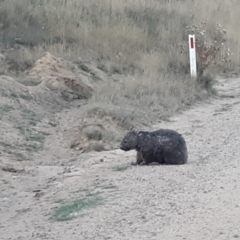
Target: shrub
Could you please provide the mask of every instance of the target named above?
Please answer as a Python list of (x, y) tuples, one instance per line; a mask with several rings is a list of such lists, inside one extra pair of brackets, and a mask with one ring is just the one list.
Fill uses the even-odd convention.
[[(197, 65), (198, 77), (200, 80), (205, 75), (207, 71), (209, 72), (222, 71), (230, 67), (231, 63), (231, 59), (232, 53), (226, 44), (226, 37), (227, 33), (220, 23), (217, 24), (210, 29), (207, 29), (207, 23), (202, 21), (200, 24), (196, 25), (187, 26), (187, 34), (195, 34), (196, 48)], [(182, 53), (188, 54), (188, 45), (186, 42), (180, 45), (182, 49)], [(203, 79), (210, 79), (209, 76)]]

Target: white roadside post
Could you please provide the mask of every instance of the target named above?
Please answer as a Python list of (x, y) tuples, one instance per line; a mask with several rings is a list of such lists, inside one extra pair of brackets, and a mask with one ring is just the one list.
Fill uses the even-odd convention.
[(189, 50), (190, 66), (190, 73), (192, 78), (196, 78), (197, 76), (197, 71), (196, 60), (196, 56), (195, 39), (195, 35), (189, 35)]

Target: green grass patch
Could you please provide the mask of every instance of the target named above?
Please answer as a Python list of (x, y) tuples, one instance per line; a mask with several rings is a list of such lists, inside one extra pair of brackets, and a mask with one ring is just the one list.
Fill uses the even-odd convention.
[(9, 112), (14, 109), (12, 106), (6, 104), (2, 106), (1, 106), (0, 110), (3, 112)]
[(23, 94), (20, 94), (19, 97), (25, 100), (31, 100), (33, 98), (29, 95)]
[(6, 142), (2, 142), (1, 140), (0, 145), (6, 148), (13, 148), (12, 144)]
[(33, 134), (29, 136), (29, 138), (28, 136), (26, 140), (29, 141), (31, 141), (43, 143), (45, 139), (45, 136), (41, 134)]
[(40, 120), (38, 119), (36, 113), (30, 110), (26, 109), (24, 109), (21, 114), (22, 118), (28, 121), (30, 125), (36, 125), (36, 122)]
[(104, 190), (114, 190), (118, 189), (118, 187), (114, 185), (103, 185), (100, 187)]
[(24, 109), (21, 114), (23, 118), (24, 117), (26, 119), (32, 119), (35, 118), (33, 119), (37, 118), (37, 117), (36, 113), (31, 110), (27, 109)]
[(230, 104), (223, 104), (220, 109), (215, 110), (216, 113), (219, 113), (229, 111), (232, 109), (232, 105)]
[(120, 171), (121, 172), (126, 170), (131, 166), (124, 165), (126, 166), (120, 166), (114, 167), (114, 171)]
[(21, 134), (25, 135), (30, 132), (30, 131), (31, 130), (24, 125), (19, 126), (21, 125), (17, 126), (15, 126), (16, 130), (17, 128)]
[(90, 198), (83, 198), (65, 203), (62, 204), (62, 206), (58, 207), (53, 214), (52, 219), (59, 222), (68, 221), (73, 219), (77, 217), (78, 213), (85, 209), (93, 208), (103, 203), (103, 199), (97, 195), (94, 195)]
[(10, 97), (14, 98), (18, 98), (18, 95), (16, 93), (12, 92), (10, 93)]

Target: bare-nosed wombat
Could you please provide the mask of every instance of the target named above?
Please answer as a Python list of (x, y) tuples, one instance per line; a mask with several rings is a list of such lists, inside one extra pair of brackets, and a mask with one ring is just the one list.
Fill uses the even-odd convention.
[(136, 132), (138, 131), (131, 130), (126, 134), (122, 141), (120, 145), (120, 150), (127, 151), (135, 149), (137, 152), (136, 162), (135, 165), (147, 165), (151, 163), (156, 162), (160, 164), (183, 164), (187, 163), (188, 157), (188, 151), (186, 143), (182, 135), (177, 132), (173, 130), (165, 129), (161, 129), (151, 132), (146, 131), (142, 131)]

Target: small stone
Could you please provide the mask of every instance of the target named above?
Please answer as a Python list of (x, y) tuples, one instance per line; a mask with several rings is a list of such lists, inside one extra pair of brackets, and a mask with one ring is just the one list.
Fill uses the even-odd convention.
[(233, 238), (234, 237), (235, 238), (239, 238), (239, 235), (238, 234), (234, 234)]
[(44, 197), (44, 192), (38, 192), (33, 196), (38, 199), (42, 197), (43, 195)]
[(100, 162), (104, 162), (104, 159), (100, 159)]
[(71, 169), (69, 168), (64, 168), (63, 173), (63, 174), (67, 173), (71, 173)]
[(14, 168), (12, 167), (2, 167), (2, 171), (10, 172), (15, 173), (18, 171)]

